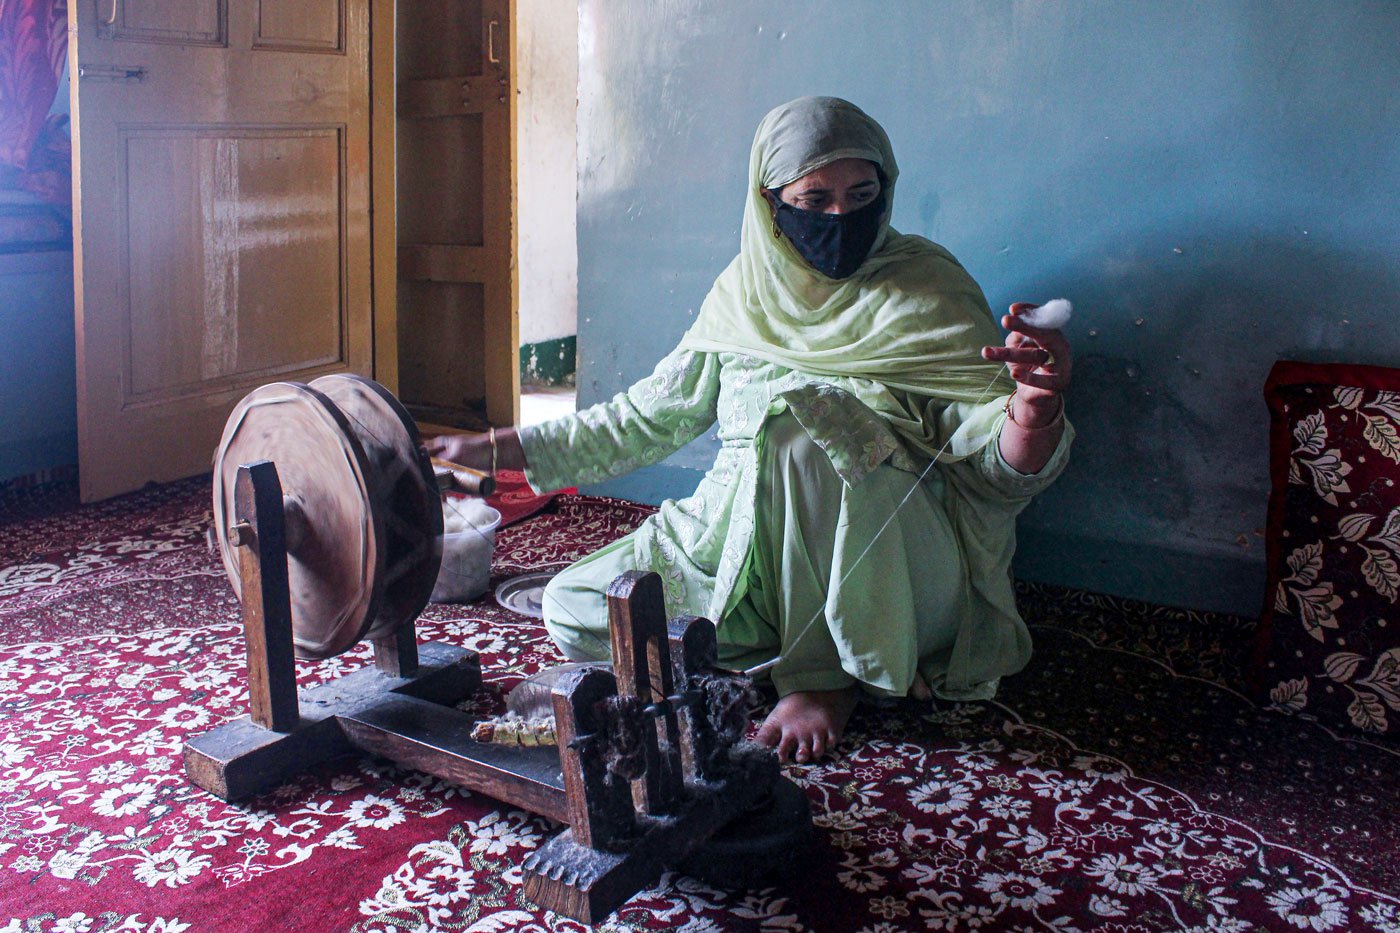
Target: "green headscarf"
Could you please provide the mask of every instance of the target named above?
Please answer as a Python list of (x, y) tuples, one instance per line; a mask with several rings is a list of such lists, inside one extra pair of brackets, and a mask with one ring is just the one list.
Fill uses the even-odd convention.
[[(888, 226), (898, 170), (886, 131), (852, 103), (832, 97), (803, 97), (773, 109), (760, 123), (753, 143), (739, 254), (717, 279), (681, 346), (700, 351), (742, 353), (815, 375), (841, 377), (861, 401), (885, 417), (913, 449), (948, 460), (962, 459), (985, 446), (994, 431), (999, 408), (982, 403), (1008, 395), (1014, 387), (1001, 364), (981, 360), (980, 347), (1002, 342), (981, 289), (949, 252), (925, 238), (901, 234)], [(848, 278), (834, 281), (809, 266), (786, 238), (775, 237), (765, 190), (778, 188), (843, 157), (871, 160), (880, 170), (887, 203), (882, 230), (865, 262)]]

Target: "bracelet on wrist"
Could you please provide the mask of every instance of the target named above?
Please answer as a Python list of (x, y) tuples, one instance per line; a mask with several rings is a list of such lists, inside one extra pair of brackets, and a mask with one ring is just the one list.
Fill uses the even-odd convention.
[(1062, 395), (1056, 395), (1059, 403), (1055, 417), (1045, 424), (1032, 427), (1017, 421), (1014, 415), (1014, 402), (1016, 398), (1016, 392), (1006, 398), (1003, 408), (1007, 420), (1014, 424), (1023, 431), (1032, 432), (1048, 430), (1059, 426), (1063, 421), (1065, 403)]

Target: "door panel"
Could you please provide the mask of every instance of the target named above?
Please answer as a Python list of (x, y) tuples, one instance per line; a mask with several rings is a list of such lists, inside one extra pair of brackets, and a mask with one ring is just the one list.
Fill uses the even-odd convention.
[(444, 281), (433, 282), (407, 280), (399, 284), (401, 302), (413, 309), (415, 326), (403, 331), (400, 338), (401, 367), (399, 372), (401, 397), (413, 400), (419, 419), (440, 424), (453, 420), (453, 413), (476, 408), (485, 394), (484, 361), (478, 353), (462, 352), (462, 348), (481, 346), (483, 331), (484, 288), (481, 284)]
[(400, 240), (411, 244), (449, 244), (459, 246), (482, 246), (484, 229), (483, 202), (483, 118), (480, 113), (424, 119), (400, 118), (398, 159), (400, 171)]
[[(220, 381), (228, 384), (253, 377), (263, 380), (309, 365), (345, 364), (341, 278), (344, 238), (340, 223), (342, 188), (339, 128), (231, 129), (212, 137), (204, 127), (180, 131), (137, 131), (126, 138), (128, 263), (124, 273), (129, 334), (125, 405), (209, 391)], [(306, 307), (335, 311), (300, 316), (296, 328), (283, 327), (286, 282), (298, 282), (298, 301)], [(163, 189), (166, 196), (156, 200), (132, 199), (129, 194)]]
[(75, 276), (77, 284), (80, 470), (83, 498), (89, 500), (206, 470), (229, 408), (252, 386), (276, 379), (306, 380), (333, 371), (372, 372), (369, 233), (368, 0), (75, 0), (70, 9), (75, 151)]
[[(96, 0), (100, 37), (109, 40), (174, 42), (225, 46), (226, 0)], [(83, 4), (86, 0), (74, 0), (70, 7)], [(82, 13), (79, 9), (78, 14), (81, 21)]]
[(259, 0), (257, 30), (253, 45), (258, 48), (308, 51), (337, 52), (343, 49), (344, 0), (309, 5), (303, 0)]
[(436, 78), (472, 77), (481, 75), (486, 65), (483, 40), (483, 0), (413, 0), (409, 3), (400, 2), (397, 6), (398, 79), (402, 82)]

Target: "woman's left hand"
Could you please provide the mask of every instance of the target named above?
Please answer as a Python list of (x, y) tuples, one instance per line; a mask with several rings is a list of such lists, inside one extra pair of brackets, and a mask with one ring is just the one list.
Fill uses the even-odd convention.
[(1038, 413), (1043, 412), (1052, 419), (1059, 410), (1059, 395), (1069, 386), (1072, 372), (1072, 349), (1062, 331), (1035, 327), (1020, 320), (1020, 315), (1037, 306), (1031, 303), (1020, 302), (1010, 305), (1010, 313), (1002, 318), (1001, 323), (1008, 331), (1004, 346), (987, 346), (982, 349), (982, 358), (1007, 363), (1011, 378), (1017, 382), (1017, 404)]

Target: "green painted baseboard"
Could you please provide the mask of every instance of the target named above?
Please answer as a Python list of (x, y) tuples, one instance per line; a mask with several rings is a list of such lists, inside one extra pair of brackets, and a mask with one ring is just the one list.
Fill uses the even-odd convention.
[(523, 384), (557, 386), (574, 384), (577, 365), (577, 339), (575, 335), (561, 338), (523, 345), (520, 350), (521, 379)]

